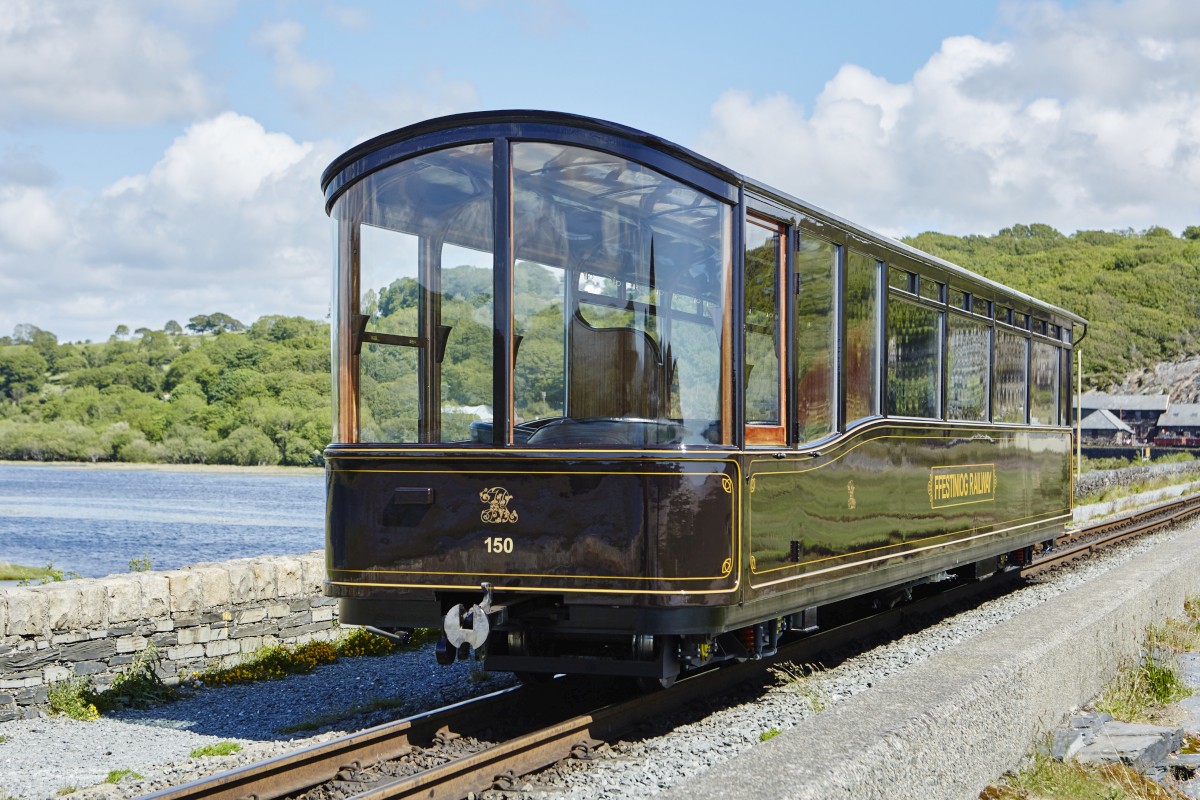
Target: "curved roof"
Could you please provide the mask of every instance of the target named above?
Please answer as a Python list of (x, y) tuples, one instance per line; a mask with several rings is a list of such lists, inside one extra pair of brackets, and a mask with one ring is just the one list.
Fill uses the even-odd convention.
[(893, 252), (935, 265), (949, 273), (1086, 327), (1087, 322), (1081, 316), (984, 277), (953, 263), (937, 257), (845, 219), (740, 173), (682, 146), (640, 130), (608, 121), (569, 113), (538, 110), (491, 110), (450, 115), (418, 122), (378, 136), (356, 145), (331, 162), (322, 174), (321, 185), (328, 202), (332, 202), (331, 191), (336, 191), (335, 181), (346, 186), (384, 163), (359, 164), (381, 151), (419, 138), (449, 146), (455, 143), (453, 131), (493, 126), (510, 128), (504, 135), (520, 137), (526, 130), (549, 126), (557, 126), (619, 138), (642, 146), (675, 159), (716, 178), (795, 207), (800, 212), (829, 223)]

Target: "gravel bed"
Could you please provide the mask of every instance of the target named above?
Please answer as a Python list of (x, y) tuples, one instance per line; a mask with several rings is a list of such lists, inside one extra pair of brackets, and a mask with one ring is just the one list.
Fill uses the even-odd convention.
[[(81, 789), (70, 797), (82, 799), (136, 797), (389, 720), (513, 685), (512, 677), (494, 674), (479, 682), (471, 661), (440, 668), (428, 646), (391, 656), (344, 659), (305, 675), (244, 686), (198, 691), (191, 697), (148, 711), (130, 711), (85, 723), (58, 717), (0, 723), (0, 797), (33, 800), (56, 797), (66, 786)], [(528, 781), (519, 793), (531, 798), (639, 798), (656, 793), (756, 745), (765, 732), (788, 729), (818, 710), (853, 696), (927, 658), (1019, 614), (1187, 531), (1181, 529), (1148, 537), (1109, 554), (864, 653), (803, 680), (778, 686), (751, 702), (723, 710), (659, 736), (603, 748), (592, 763), (567, 762)], [(355, 717), (312, 731), (285, 735), (283, 728), (393, 698), (402, 698), (404, 707)], [(238, 742), (243, 750), (234, 756), (189, 758), (194, 748), (223, 741)], [(102, 783), (112, 770), (132, 770), (145, 778)]]
[[(341, 659), (306, 674), (275, 681), (196, 691), (192, 696), (150, 710), (121, 712), (88, 723), (57, 716), (0, 723), (0, 799), (39, 800), (56, 797), (69, 786), (81, 790), (69, 796), (81, 800), (136, 797), (398, 718), (513, 685), (515, 681), (508, 675), (494, 674), (481, 681), (471, 661), (444, 667), (436, 665), (431, 644), (420, 648), (388, 656)], [(348, 716), (315, 729), (283, 734), (289, 726), (312, 724), (378, 703), (403, 703), (399, 707)], [(236, 742), (243, 749), (232, 756), (188, 757), (194, 749), (220, 742)], [(114, 770), (131, 770), (144, 778), (127, 777), (116, 784), (103, 783)]]

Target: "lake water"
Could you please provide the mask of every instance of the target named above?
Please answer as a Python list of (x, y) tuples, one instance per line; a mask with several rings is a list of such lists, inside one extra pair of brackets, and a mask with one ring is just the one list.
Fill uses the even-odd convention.
[(321, 548), (324, 543), (324, 478), (321, 472), (293, 475), (141, 469), (100, 469), (75, 466), (31, 464), (0, 464), (0, 561), (39, 567), (51, 562), (58, 568), (91, 578), (128, 570), (131, 558), (149, 558), (155, 570), (170, 569), (193, 563), (272, 554), (298, 554)]

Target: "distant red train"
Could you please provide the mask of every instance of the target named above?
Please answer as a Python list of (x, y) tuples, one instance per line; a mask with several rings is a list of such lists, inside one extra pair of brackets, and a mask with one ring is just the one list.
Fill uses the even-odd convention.
[(768, 655), (787, 630), (814, 627), (821, 607), (846, 598), (900, 592), (937, 577), (982, 575), (1060, 531), (1072, 512), (1071, 352), (1087, 326), (1082, 318), (860, 227), (649, 134), (603, 121), (558, 113), (511, 111), (455, 115), (412, 125), (359, 145), (332, 162), (321, 180), (335, 231), (333, 322), (335, 438), (327, 450), (327, 594), (339, 597), (341, 620), (399, 633), (417, 627), (442, 628), (441, 661), (475, 652), (488, 670), (631, 675), (657, 686), (708, 663)]

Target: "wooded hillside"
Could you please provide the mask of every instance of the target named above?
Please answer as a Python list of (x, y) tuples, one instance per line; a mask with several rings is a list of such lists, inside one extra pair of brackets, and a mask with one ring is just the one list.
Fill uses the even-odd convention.
[(243, 464), (247, 465), (319, 465), (330, 438), (330, 353), (328, 324), (296, 317), (264, 316), (247, 329), (227, 315), (194, 317), (190, 328), (206, 332), (186, 335), (177, 323), (168, 323), (163, 331), (142, 329), (130, 335), (122, 325), (105, 344), (59, 344), (53, 333), (22, 324), (6, 344), (0, 341), (0, 459)]
[[(248, 326), (220, 313), (193, 317), (185, 330), (172, 320), (160, 330), (118, 328), (106, 343), (61, 344), (53, 333), (27, 324), (0, 340), (0, 459), (311, 465), (322, 464), (321, 452), (330, 439), (330, 353), (328, 324), (295, 317), (267, 316)], [(1048, 226), (1037, 224), (1008, 227), (995, 235), (958, 237), (926, 232), (905, 242), (1090, 319), (1090, 331), (1083, 345), (1086, 386), (1104, 388), (1133, 371), (1200, 353), (1200, 226), (1189, 227), (1180, 238), (1160, 227), (1141, 232), (1080, 231), (1068, 236)], [(486, 403), (490, 392), (487, 370), (473, 364), (470, 348), (449, 355), (445, 372), (452, 403)], [(405, 282), (399, 280), (379, 302), (411, 303)], [(537, 385), (529, 396), (551, 396), (562, 387)], [(553, 379), (555, 371), (518, 375), (524, 381)], [(526, 351), (534, 351), (538, 337), (527, 331)], [(377, 375), (372, 377), (367, 390), (383, 390)], [(464, 267), (462, 281), (476, 277)]]
[(1179, 238), (1163, 227), (1155, 227), (1143, 232), (1079, 231), (1069, 236), (1043, 224), (1007, 227), (995, 235), (958, 237), (929, 232), (905, 239), (906, 243), (1083, 316), (1090, 322), (1089, 332), (1082, 345), (1085, 386), (1102, 389), (1119, 381), (1126, 373), (1200, 352), (1200, 226), (1189, 226)]

